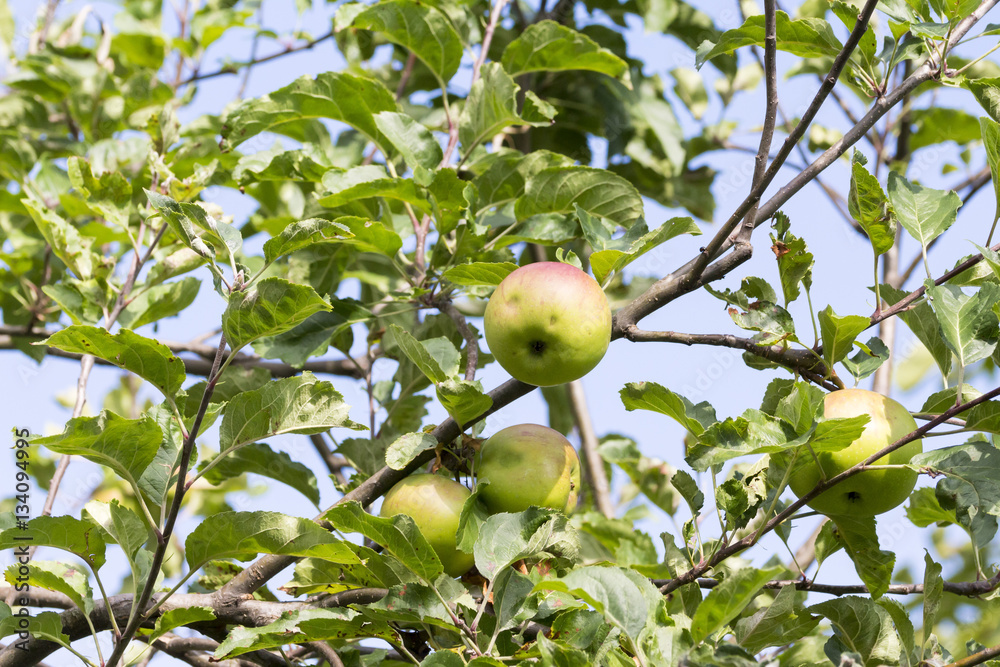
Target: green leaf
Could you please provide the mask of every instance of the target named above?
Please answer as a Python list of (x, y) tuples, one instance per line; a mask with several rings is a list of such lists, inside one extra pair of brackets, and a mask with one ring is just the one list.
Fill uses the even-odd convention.
[(494, 582), (493, 595), (493, 606), (496, 617), (496, 626), (499, 631), (513, 626), (515, 622), (521, 620), (518, 615), (535, 586), (531, 579), (512, 568), (507, 568), (501, 572)]
[(481, 526), (473, 550), (477, 569), (486, 578), (493, 579), (505, 568), (519, 560), (535, 557), (562, 558), (568, 560), (576, 559), (580, 547), (578, 538), (563, 514), (547, 508), (532, 507), (521, 513), (501, 513), (490, 516)]
[(800, 283), (808, 291), (812, 284), (812, 268), (814, 264), (814, 256), (808, 250), (804, 239), (795, 236), (779, 226), (780, 233), (776, 236), (772, 233), (772, 249), (776, 254), (785, 307), (800, 296)]
[(133, 562), (137, 552), (146, 544), (150, 537), (150, 532), (149, 528), (141, 517), (129, 508), (122, 506), (116, 498), (109, 503), (93, 500), (84, 505), (84, 513), (86, 518), (106, 533), (110, 539), (120, 545), (127, 558)]
[(274, 512), (234, 512), (230, 511), (209, 515), (190, 533), (185, 542), (185, 557), (192, 570), (196, 570), (211, 560), (234, 558), (241, 561), (253, 560), (261, 554), (269, 554), (318, 558), (337, 563), (355, 564), (360, 562), (346, 544), (337, 539), (313, 521)]
[(867, 587), (873, 599), (878, 599), (888, 590), (895, 561), (895, 553), (880, 549), (876, 530), (875, 517), (839, 516), (833, 521), (860, 578)]
[(584, 70), (602, 73), (621, 80), (630, 88), (627, 63), (583, 34), (551, 20), (545, 20), (532, 24), (504, 49), (501, 61), (505, 70), (513, 77), (536, 71), (551, 71)]
[(404, 113), (384, 111), (374, 115), (375, 124), (411, 170), (421, 167), (431, 170), (435, 169), (443, 160), (442, 148), (428, 129), (412, 117)]
[(41, 445), (58, 454), (79, 455), (99, 465), (109, 468), (134, 486), (143, 472), (155, 458), (163, 436), (162, 431), (155, 421), (148, 416), (133, 420), (126, 419), (108, 411), (103, 411), (98, 417), (75, 417), (67, 422), (64, 432), (60, 434), (31, 439), (32, 444)]
[[(980, 123), (982, 138), (987, 156), (987, 161), (990, 167), (996, 202), (995, 216), (994, 220), (1000, 219), (1000, 125), (995, 119), (981, 118)], [(991, 90), (996, 91), (1000, 89), (994, 88)]]
[(411, 334), (397, 325), (390, 323), (388, 330), (395, 344), (412, 363), (432, 382), (436, 384), (446, 381), (457, 371), (459, 356), (458, 351), (450, 341), (446, 339), (436, 339), (434, 343), (430, 341), (419, 341)]
[(385, 455), (386, 465), (395, 470), (403, 470), (419, 454), (424, 451), (436, 448), (438, 444), (437, 439), (427, 433), (408, 433), (397, 438), (388, 448)]
[(790, 441), (780, 420), (757, 410), (749, 409), (744, 412), (742, 416), (715, 423), (698, 436), (698, 442), (689, 446), (686, 460), (696, 471), (704, 471), (713, 466), (741, 456), (780, 452), (794, 445), (801, 444), (798, 440)]
[(863, 163), (856, 156), (852, 166), (852, 173), (848, 203), (850, 215), (858, 222), (868, 237), (877, 256), (888, 251), (895, 242), (896, 227), (889, 202), (877, 179), (868, 171)]
[(24, 537), (30, 537), (30, 547), (51, 547), (75, 554), (82, 559), (95, 571), (104, 565), (106, 546), (99, 527), (91, 523), (69, 516), (52, 517), (43, 515), (26, 522), (26, 527), (11, 528), (0, 532), (0, 549), (7, 550), (25, 544)]
[(915, 526), (925, 527), (935, 524), (941, 527), (949, 525), (959, 525), (957, 516), (954, 508), (945, 510), (937, 496), (934, 488), (924, 487), (915, 490), (909, 497), (908, 504), (905, 509), (907, 517)]
[(954, 224), (958, 209), (963, 203), (956, 192), (932, 189), (910, 181), (891, 170), (888, 179), (888, 197), (899, 222), (910, 235), (925, 247)]
[(402, 241), (398, 234), (379, 222), (351, 216), (337, 218), (336, 222), (347, 227), (353, 236), (343, 241), (358, 248), (363, 251), (381, 254), (387, 257), (393, 257), (401, 249)]
[(325, 190), (319, 199), (320, 205), (329, 208), (339, 207), (357, 200), (378, 197), (393, 199), (409, 203), (421, 211), (430, 214), (433, 206), (411, 178), (391, 178), (382, 165), (363, 165), (346, 169), (333, 168), (323, 175), (322, 183)]
[(852, 358), (845, 358), (841, 360), (845, 368), (859, 381), (869, 376), (890, 358), (890, 351), (883, 341), (876, 336), (872, 336), (865, 344), (855, 343), (860, 349)]
[(1000, 451), (987, 442), (971, 441), (966, 444), (948, 447), (918, 454), (912, 458), (909, 466), (917, 471), (928, 469), (943, 476), (937, 482), (936, 497), (945, 510), (954, 510), (959, 524), (969, 531), (977, 548), (989, 543), (997, 532), (997, 518), (1000, 514)]
[(293, 328), (315, 313), (332, 310), (330, 305), (310, 286), (293, 283), (277, 277), (264, 278), (249, 290), (232, 294), (228, 305), (222, 317), (222, 328), (231, 349), (235, 351), (264, 336), (274, 336)]
[(227, 480), (246, 473), (254, 473), (286, 484), (299, 491), (318, 507), (320, 500), (316, 476), (310, 468), (293, 460), (286, 452), (276, 452), (264, 443), (253, 443), (227, 455), (203, 476), (209, 483), (217, 485)]
[[(640, 195), (634, 186), (625, 179), (606, 170), (580, 166), (548, 168), (533, 175), (527, 181), (524, 195), (517, 200), (514, 211), (518, 221), (543, 213), (570, 213), (577, 207), (594, 216), (605, 218), (616, 224), (628, 229), (643, 216), (643, 203)], [(678, 223), (677, 233), (683, 233), (690, 228), (686, 223)]]
[(690, 433), (695, 436), (700, 436), (705, 430), (718, 421), (714, 409), (707, 401), (694, 405), (686, 398), (675, 393), (656, 383), (648, 382), (635, 382), (626, 384), (620, 392), (621, 399), (627, 411), (642, 409), (661, 413), (676, 420)]
[[(822, 19), (808, 18), (793, 20), (784, 12), (776, 12), (777, 49), (805, 58), (837, 55), (843, 47), (834, 34), (828, 22)], [(750, 16), (741, 27), (724, 32), (715, 44), (706, 41), (697, 50), (696, 64), (699, 69), (706, 62), (720, 55), (733, 53), (736, 49), (751, 45), (764, 46), (765, 38), (764, 15)]]
[(889, 613), (871, 599), (853, 596), (845, 596), (808, 607), (806, 611), (815, 614), (819, 614), (830, 620), (834, 628), (834, 637), (851, 651), (860, 655), (863, 665), (898, 664), (901, 649), (901, 645)]
[(740, 307), (744, 310), (750, 310), (752, 304), (759, 302), (776, 303), (777, 299), (776, 293), (770, 284), (762, 278), (753, 276), (748, 276), (741, 281), (740, 288), (735, 292), (728, 289), (716, 290), (706, 284), (705, 289), (713, 296), (729, 304)]
[(924, 561), (925, 565), (924, 577), (923, 622), (922, 626), (925, 642), (933, 632), (934, 626), (943, 598), (943, 589), (942, 566), (932, 559), (929, 552), (925, 551)]
[(245, 101), (223, 117), (221, 149), (229, 151), (262, 132), (285, 132), (311, 119), (329, 119), (345, 123), (358, 130), (381, 146), (388, 142), (377, 127), (372, 115), (384, 111), (399, 111), (392, 93), (376, 80), (341, 72), (322, 72), (314, 78), (303, 76), (287, 86), (262, 97)]
[(796, 590), (794, 584), (781, 588), (770, 605), (757, 611), (751, 616), (739, 619), (734, 627), (734, 633), (738, 643), (752, 653), (760, 653), (764, 648), (791, 644), (811, 633), (818, 624), (819, 619), (811, 616), (800, 609), (796, 610)]
[(96, 265), (100, 263), (100, 257), (90, 250), (95, 239), (81, 235), (77, 228), (53, 211), (32, 199), (26, 198), (21, 201), (54, 254), (82, 280), (87, 280), (95, 275)]
[(173, 398), (180, 389), (186, 377), (184, 364), (167, 346), (155, 340), (143, 337), (127, 329), (113, 335), (103, 328), (83, 325), (71, 325), (49, 337), (43, 344), (66, 351), (93, 355), (135, 374), (151, 383), (169, 399)]
[(461, 264), (448, 269), (442, 275), (445, 279), (460, 286), (497, 286), (508, 275), (518, 268), (517, 264), (509, 262), (473, 262), (466, 264)]
[[(26, 564), (14, 564), (5, 571), (5, 580), (13, 586), (23, 583), (29, 586), (57, 592), (67, 596), (83, 612), (88, 615), (93, 611), (94, 603), (87, 573), (75, 565), (48, 561), (32, 561)], [(28, 568), (26, 577), (20, 568)]]
[(107, 221), (124, 229), (128, 229), (132, 196), (132, 186), (122, 174), (117, 172), (105, 172), (96, 177), (92, 174), (90, 164), (84, 159), (72, 156), (67, 162), (67, 173), (74, 188), (85, 201), (87, 206), (93, 214), (102, 217)]
[(201, 282), (192, 276), (181, 280), (166, 284), (152, 286), (131, 299), (128, 305), (119, 315), (118, 322), (123, 328), (132, 330), (168, 317), (177, 315), (193, 303), (200, 289)]
[(216, 620), (216, 615), (210, 607), (183, 607), (166, 611), (156, 619), (155, 627), (149, 637), (150, 642), (177, 628), (188, 626), (193, 623)]
[(455, 75), (461, 61), (463, 50), (462, 40), (445, 14), (432, 6), (411, 0), (382, 0), (363, 11), (354, 18), (353, 27), (367, 29), (382, 34), (387, 40), (403, 47), (417, 56), (432, 71), (442, 84), (446, 84)]
[(541, 126), (548, 125), (556, 110), (540, 100), (530, 90), (526, 95), (521, 113), (517, 112), (517, 98), (520, 88), (504, 70), (500, 63), (492, 62), (482, 66), (480, 78), (472, 86), (461, 114), (459, 135), (462, 147), (467, 154), (479, 143), (492, 137), (512, 125), (524, 125)]
[(762, 335), (757, 338), (758, 345), (771, 345), (788, 340), (795, 340), (794, 322), (787, 310), (773, 303), (762, 301), (752, 303), (745, 312), (731, 307), (728, 311), (734, 323), (742, 329), (761, 332)]
[(61, 614), (56, 612), (44, 612), (27, 616), (28, 622), (27, 629), (20, 625), (20, 617), (16, 615), (11, 615), (9, 607), (4, 603), (0, 602), (0, 638), (13, 635), (26, 630), (29, 636), (37, 639), (51, 641), (65, 647), (71, 646), (70, 637), (62, 633), (63, 624)]
[(475, 604), (464, 585), (444, 574), (429, 584), (409, 582), (391, 587), (387, 595), (377, 602), (366, 606), (366, 614), (392, 622), (426, 623), (454, 632), (455, 626), (446, 604), (453, 609), (460, 605), (468, 609), (474, 608)]
[(233, 178), (243, 186), (256, 182), (275, 181), (288, 181), (319, 182), (323, 174), (333, 166), (332, 161), (316, 144), (306, 144), (303, 148), (292, 150), (284, 150), (279, 146), (250, 155), (245, 155), (240, 158), (233, 170)]
[[(217, 249), (224, 248), (232, 258), (242, 247), (242, 238), (238, 230), (230, 224), (217, 221), (209, 215), (203, 207), (195, 203), (178, 202), (171, 198), (145, 189), (146, 195), (151, 205), (157, 210), (173, 231), (184, 243), (202, 257), (211, 261), (215, 260)], [(210, 242), (211, 246), (206, 243), (205, 238)]]
[(647, 232), (644, 221), (638, 220), (629, 230), (629, 235), (642, 235), (622, 249), (614, 248), (601, 249), (591, 254), (590, 259), (592, 269), (598, 282), (603, 284), (610, 274), (619, 272), (626, 266), (651, 250), (671, 239), (682, 234), (701, 235), (701, 230), (691, 218), (674, 218), (665, 222), (653, 231)]
[(987, 401), (977, 405), (964, 414), (966, 421), (966, 429), (972, 431), (979, 431), (993, 433), (995, 434), (1000, 433), (1000, 403), (993, 401)]
[(319, 380), (310, 372), (305, 372), (300, 375), (273, 381), (256, 390), (242, 392), (232, 398), (225, 406), (219, 432), (220, 447), (223, 451), (277, 435), (289, 433), (316, 434), (335, 428), (366, 429), (349, 419), (349, 407), (331, 383)]
[(317, 243), (339, 242), (354, 236), (346, 226), (336, 221), (314, 218), (292, 223), (283, 229), (279, 236), (273, 237), (265, 242), (263, 247), (266, 264), (270, 264), (280, 257)]
[(488, 410), (493, 404), (492, 399), (483, 391), (482, 384), (477, 380), (473, 381), (450, 379), (437, 384), (436, 391), (439, 402), (449, 413), (457, 424), (465, 425)]
[(595, 566), (584, 566), (571, 571), (560, 579), (543, 581), (536, 585), (536, 590), (556, 590), (569, 593), (585, 601), (634, 641), (643, 630), (652, 611), (653, 601), (660, 597), (657, 590), (648, 580), (632, 570), (617, 567)]
[(831, 305), (818, 313), (823, 345), (823, 356), (828, 368), (833, 368), (834, 363), (841, 361), (851, 351), (856, 337), (870, 326), (871, 322), (867, 317), (851, 315), (841, 317), (836, 315)]
[(720, 584), (713, 588), (698, 607), (691, 621), (691, 633), (694, 643), (698, 644), (725, 627), (743, 611), (760, 591), (765, 583), (781, 572), (781, 568), (756, 569), (747, 567), (730, 572)]
[(346, 533), (359, 533), (384, 547), (386, 551), (397, 559), (421, 578), (425, 582), (432, 582), (443, 570), (440, 560), (411, 518), (402, 514), (387, 518), (376, 517), (369, 514), (355, 501), (337, 505), (328, 511), (324, 518), (332, 523), (335, 528)]
[(701, 511), (703, 507), (705, 498), (697, 483), (691, 475), (683, 470), (677, 470), (672, 477), (670, 482), (688, 505), (693, 516), (697, 516)]
[[(952, 354), (944, 338), (941, 327), (934, 312), (929, 303), (925, 301), (909, 308), (898, 315), (907, 325), (917, 338), (928, 350), (940, 369), (942, 375), (947, 376), (951, 368)], [(889, 305), (893, 305), (906, 296), (907, 292), (894, 288), (887, 284), (881, 284), (880, 293), (882, 297)]]
[(959, 287), (947, 284), (929, 287), (927, 292), (931, 298), (934, 312), (940, 325), (946, 344), (956, 354), (960, 366), (965, 366), (988, 357), (996, 347), (998, 334), (997, 327), (997, 318), (991, 309), (1000, 299), (1000, 286), (992, 283), (986, 283), (972, 296), (968, 296)]

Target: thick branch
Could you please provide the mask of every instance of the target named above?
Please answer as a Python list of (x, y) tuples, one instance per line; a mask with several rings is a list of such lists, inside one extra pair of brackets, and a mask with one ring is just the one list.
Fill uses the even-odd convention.
[[(328, 608), (371, 603), (384, 597), (388, 592), (384, 589), (355, 589), (324, 597), (318, 604), (297, 601), (277, 602), (248, 599), (223, 601), (219, 593), (193, 594), (173, 594), (153, 616), (142, 623), (150, 628), (157, 617), (170, 610), (183, 608), (206, 607), (213, 609), (218, 624), (258, 627), (274, 622), (284, 613), (321, 607)], [(49, 608), (68, 609), (62, 615), (63, 631), (73, 641), (89, 636), (90, 629), (82, 613), (69, 598), (61, 594), (32, 588), (28, 601), (30, 605)], [(56, 644), (29, 637), (27, 651), (8, 647), (0, 652), (0, 667), (26, 667), (34, 664), (59, 648)], [(127, 623), (134, 595), (129, 594), (110, 597), (111, 608), (120, 626)], [(112, 625), (103, 599), (97, 599), (89, 618), (97, 631), (110, 630)], [(12, 587), (0, 587), (0, 596), (5, 596), (12, 591)], [(154, 596), (147, 608), (164, 596), (161, 592)], [(284, 664), (278, 656), (278, 665)]]

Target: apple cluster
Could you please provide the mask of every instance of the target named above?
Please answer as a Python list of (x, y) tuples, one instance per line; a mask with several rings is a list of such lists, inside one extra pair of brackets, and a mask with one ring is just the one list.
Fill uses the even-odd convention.
[[(581, 482), (580, 462), (574, 448), (562, 434), (548, 427), (532, 424), (510, 426), (498, 432), (483, 443), (476, 458), (476, 467), (481, 499), (490, 513), (523, 511), (532, 506), (547, 507), (568, 512), (576, 505)], [(471, 493), (467, 487), (449, 478), (434, 474), (414, 474), (396, 484), (385, 496), (380, 513), (384, 517), (402, 514), (410, 516), (441, 560), (445, 571), (451, 576), (461, 576), (474, 565), (473, 556), (457, 549), (457, 535), (462, 510)]]

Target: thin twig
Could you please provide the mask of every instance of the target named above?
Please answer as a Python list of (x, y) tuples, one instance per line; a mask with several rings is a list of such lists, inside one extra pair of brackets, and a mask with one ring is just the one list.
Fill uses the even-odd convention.
[(945, 667), (971, 667), (982, 664), (991, 659), (1000, 655), (1000, 645), (997, 645), (943, 666)]
[(807, 379), (831, 391), (841, 388), (835, 381), (825, 379), (829, 376), (835, 377), (813, 350), (797, 349), (778, 344), (769, 346), (761, 345), (754, 340), (727, 334), (693, 334), (669, 331), (647, 331), (631, 325), (624, 331), (624, 338), (634, 342), (661, 342), (678, 343), (686, 345), (705, 345), (740, 349), (790, 369)]
[[(768, 159), (773, 139), (778, 107), (778, 99), (776, 69), (776, 52), (777, 48), (776, 25), (776, 0), (765, 0), (765, 26), (764, 49), (765, 89), (766, 104), (759, 145), (756, 155), (751, 190), (756, 190), (763, 180), (768, 164)], [(744, 217), (743, 228), (739, 236), (742, 241), (748, 242), (754, 228), (759, 199), (759, 195)], [(787, 159), (787, 153), (782, 157), (780, 150), (774, 161)], [(794, 128), (789, 134), (794, 134)]]
[(581, 449), (589, 478), (589, 486), (592, 492), (595, 505), (599, 512), (609, 519), (614, 518), (615, 514), (614, 504), (611, 497), (610, 487), (605, 472), (604, 462), (598, 450), (598, 440), (591, 421), (584, 389), (581, 380), (575, 380), (567, 384), (566, 390), (581, 442)]
[(247, 67), (267, 62), (295, 52), (311, 49), (317, 45), (333, 37), (335, 32), (331, 31), (317, 38), (308, 41), (300, 45), (287, 47), (283, 50), (245, 63), (240, 63), (227, 65), (216, 71), (202, 74), (197, 73), (186, 79), (180, 82), (178, 87), (195, 82), (226, 75), (236, 74), (243, 67)]
[(450, 299), (438, 299), (435, 303), (439, 310), (453, 320), (459, 332), (465, 340), (467, 357), (465, 376), (465, 380), (474, 381), (478, 362), (478, 337), (468, 324), (464, 316), (452, 303)]

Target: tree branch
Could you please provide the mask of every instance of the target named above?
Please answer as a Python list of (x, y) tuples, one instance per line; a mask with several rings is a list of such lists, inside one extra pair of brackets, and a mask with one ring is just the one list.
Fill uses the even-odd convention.
[(831, 391), (841, 388), (834, 383), (825, 379), (830, 371), (814, 351), (790, 348), (782, 345), (764, 346), (750, 339), (727, 334), (694, 334), (666, 331), (646, 331), (632, 325), (624, 333), (624, 337), (633, 342), (668, 342), (689, 345), (702, 345), (717, 346), (741, 349), (790, 369), (810, 380)]
[[(867, 586), (861, 584), (853, 585), (826, 584), (796, 579), (792, 580), (776, 580), (768, 582), (764, 585), (764, 589), (779, 589), (789, 586), (794, 586), (796, 590), (823, 593), (838, 596), (854, 594), (869, 594)], [(995, 576), (991, 579), (968, 582), (943, 582), (945, 592), (968, 597), (975, 597), (989, 593), (996, 589), (1000, 584), (1000, 576)], [(893, 595), (904, 595), (923, 594), (924, 590), (923, 584), (895, 584), (889, 586), (887, 593)], [(715, 588), (721, 581), (709, 578), (699, 578), (697, 582), (700, 588), (707, 589)], [(654, 585), (661, 586), (666, 584), (669, 580), (653, 580)]]
[(615, 509), (611, 497), (609, 484), (605, 473), (604, 462), (598, 451), (598, 440), (591, 422), (584, 389), (581, 380), (575, 380), (567, 384), (566, 389), (580, 438), (582, 451), (595, 504), (599, 512), (609, 519), (615, 517)]
[(236, 74), (241, 68), (255, 65), (270, 61), (295, 52), (311, 49), (335, 35), (332, 30), (323, 35), (296, 46), (287, 46), (284, 50), (259, 58), (250, 60), (244, 63), (236, 63), (227, 65), (216, 71), (203, 74), (197, 73), (179, 83), (178, 87), (192, 83), (224, 75)]
[[(272, 623), (286, 613), (310, 609), (340, 607), (355, 604), (369, 604), (383, 598), (388, 592), (384, 589), (355, 589), (323, 597), (318, 604), (298, 601), (279, 602), (251, 599), (223, 600), (218, 591), (213, 593), (176, 593), (160, 607), (152, 617), (143, 620), (144, 626), (152, 627), (155, 618), (170, 610), (199, 607), (211, 608), (216, 617), (214, 624), (259, 627)], [(29, 604), (42, 607), (68, 609), (61, 615), (63, 631), (73, 641), (89, 636), (91, 631), (82, 613), (66, 595), (33, 588), (29, 595)], [(59, 648), (57, 644), (30, 637), (27, 651), (10, 646), (0, 651), (0, 667), (25, 667), (35, 664)], [(127, 623), (134, 595), (126, 594), (109, 597), (110, 607), (120, 626)], [(101, 631), (111, 629), (112, 625), (104, 599), (96, 599), (90, 617), (95, 629)], [(0, 597), (12, 592), (13, 587), (0, 587)], [(164, 594), (158, 592), (149, 602), (154, 603), (160, 600)], [(277, 663), (268, 663), (285, 666), (280, 657)], [(195, 650), (191, 644), (186, 650)]]
[(478, 362), (478, 337), (468, 324), (464, 316), (452, 303), (450, 299), (444, 298), (434, 302), (438, 309), (452, 319), (466, 343), (467, 360), (465, 374), (465, 380), (474, 381)]
[(1000, 656), (1000, 644), (989, 648), (944, 666), (945, 667), (971, 667), (982, 664), (994, 657)]
[[(369, 364), (367, 357), (360, 357), (356, 359), (308, 361), (300, 368), (279, 362), (266, 360), (256, 355), (239, 353), (230, 365), (263, 368), (276, 378), (291, 377), (305, 371), (316, 373), (360, 378)], [(211, 360), (215, 353), (215, 346), (171, 341), (159, 341), (176, 354), (188, 352), (198, 355), (199, 358), (181, 358), (189, 375), (208, 376), (212, 368)], [(17, 350), (14, 340), (20, 338), (43, 340), (56, 332), (51, 330), (34, 330), (26, 333), (22, 327), (0, 325), (0, 350)], [(45, 347), (46, 355), (67, 359), (80, 360), (83, 355), (63, 351), (55, 348)], [(112, 366), (111, 362), (101, 359), (95, 359), (95, 364)], [(225, 359), (230, 354), (227, 350)]]

